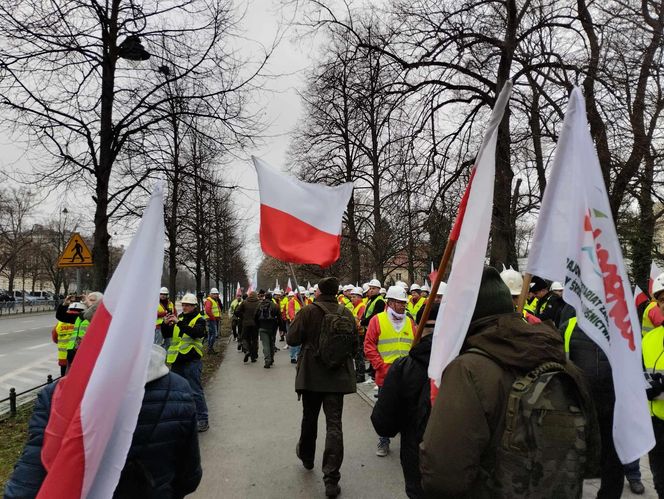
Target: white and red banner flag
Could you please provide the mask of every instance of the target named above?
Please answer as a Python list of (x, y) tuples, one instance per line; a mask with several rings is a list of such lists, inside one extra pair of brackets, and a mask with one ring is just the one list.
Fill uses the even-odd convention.
[(573, 88), (547, 186), (545, 191), (528, 261), (528, 273), (564, 283), (563, 299), (576, 309), (578, 326), (603, 349), (611, 363), (616, 400), (614, 412), (613, 433), (616, 452), (623, 463), (629, 463), (647, 454), (655, 443), (645, 390), (646, 386), (642, 366), (640, 325), (615, 228), (605, 184), (587, 122), (584, 98), (579, 88)]
[(504, 86), (496, 102), (476, 160), (476, 165), (458, 211), (456, 222), (449, 239), (458, 238), (447, 286), (447, 290), (443, 297), (436, 320), (428, 373), (435, 386), (439, 386), (443, 370), (459, 353), (466, 336), (476, 301), (486, 256), (492, 213), (495, 176), (495, 153), (498, 128), (511, 93), (512, 84), (508, 81)]
[(649, 279), (648, 284), (648, 294), (651, 298), (652, 296), (652, 289), (653, 283), (656, 278), (663, 273), (661, 269), (655, 264), (654, 260), (651, 264)]
[(49, 420), (45, 431), (41, 457), (47, 473), (37, 498), (110, 498), (115, 490), (128, 453), (142, 403), (147, 372), (154, 335), (155, 321), (164, 253), (163, 184), (157, 183), (136, 234), (116, 269), (67, 375), (59, 381), (53, 395)]
[(307, 183), (277, 171), (258, 158), (252, 157), (257, 172), (260, 195), (260, 238), (262, 250), (267, 254), (284, 262), (303, 264), (317, 264), (326, 268), (339, 259), (342, 224), (342, 218), (353, 191), (353, 184), (349, 182), (333, 187), (321, 184)]
[(638, 312), (638, 307), (645, 303), (649, 301), (648, 295), (640, 289), (638, 285), (636, 285), (634, 291), (634, 302), (636, 307)]

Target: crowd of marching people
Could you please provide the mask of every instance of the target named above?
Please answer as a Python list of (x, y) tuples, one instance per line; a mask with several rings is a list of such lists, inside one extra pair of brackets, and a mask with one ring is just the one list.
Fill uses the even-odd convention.
[[(524, 278), (517, 270), (486, 267), (461, 354), (445, 368), (439, 387), (433, 387), (427, 374), (436, 319), (447, 288), (441, 281), (432, 297), (430, 286), (399, 282), (385, 289), (375, 278), (361, 286), (341, 285), (335, 277), (326, 277), (313, 287), (284, 292), (279, 287), (237, 295), (227, 308), (234, 342), (249, 366), (258, 360), (260, 342), (265, 369), (273, 367), (276, 353), (286, 349), (296, 369), (295, 388), (302, 403), (302, 423), (295, 453), (307, 470), (314, 467), (318, 419), (321, 407), (325, 415), (326, 433), (322, 466), (326, 497), (339, 496), (343, 447), (342, 419), (344, 395), (356, 392), (358, 383), (375, 383), (377, 401), (370, 417), (377, 434), (376, 456), (385, 458), (390, 452), (390, 440), (400, 433), (400, 456), (407, 497), (580, 497), (584, 478), (601, 477), (598, 498), (619, 498), (626, 478), (633, 493), (644, 494), (638, 460), (625, 466), (619, 461), (612, 439), (614, 397), (610, 365), (605, 354), (578, 326), (573, 309), (562, 299), (563, 285), (533, 276), (524, 309), (516, 309)], [(166, 287), (160, 290), (153, 347), (143, 405), (118, 490), (143, 490), (148, 497), (181, 497), (195, 490), (202, 476), (197, 433), (209, 429), (207, 407), (201, 377), (203, 352), (214, 354), (224, 308), (215, 287), (201, 303), (194, 294), (184, 294), (179, 315)], [(664, 274), (654, 280), (653, 299), (642, 306), (643, 356), (651, 387), (647, 391), (657, 444), (648, 456), (658, 497), (664, 495)], [(31, 422), (30, 439), (5, 490), (6, 497), (34, 497), (46, 473), (39, 457), (55, 383), (40, 393)], [(71, 366), (87, 328), (101, 300), (101, 293), (67, 297), (56, 313), (57, 322), (53, 335), (63, 376)], [(425, 318), (427, 299), (431, 302)]]

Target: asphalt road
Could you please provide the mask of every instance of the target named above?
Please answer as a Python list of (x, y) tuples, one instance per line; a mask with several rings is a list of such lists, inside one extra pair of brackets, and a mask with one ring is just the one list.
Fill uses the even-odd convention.
[[(59, 368), (57, 364), (57, 348), (51, 339), (51, 331), (56, 322), (53, 312), (42, 314), (32, 314), (0, 318), (0, 399), (7, 397), (10, 388), (14, 387), (18, 393), (35, 386), (46, 382), (47, 375), (51, 374), (54, 378), (59, 376)], [(0, 404), (0, 414), (8, 408), (7, 404)]]

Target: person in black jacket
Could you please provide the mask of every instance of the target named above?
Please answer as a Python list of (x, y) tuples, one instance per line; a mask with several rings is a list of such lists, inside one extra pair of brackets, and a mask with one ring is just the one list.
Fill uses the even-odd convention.
[(385, 379), (380, 396), (374, 407), (371, 417), (374, 428), (379, 435), (394, 437), (397, 433), (401, 434), (400, 459), (405, 481), (406, 494), (411, 499), (424, 498), (419, 467), (419, 445), (423, 438), (430, 412), (430, 382), (427, 374), (433, 336), (432, 332), (440, 303), (433, 303), (430, 313), (431, 319), (426, 322), (421, 340), (410, 350), (409, 355), (398, 359), (393, 363)]
[[(185, 379), (169, 371), (164, 363), (165, 355), (164, 349), (155, 344), (152, 349), (144, 396), (126, 463), (115, 492), (114, 498), (139, 497), (146, 499), (159, 499), (180, 498), (195, 491), (202, 477), (196, 422), (196, 412), (191, 389)], [(4, 490), (5, 499), (32, 498), (36, 496), (47, 473), (42, 464), (41, 455), (44, 433), (50, 414), (51, 399), (58, 381), (43, 388), (38, 397), (29, 424), (28, 441)], [(142, 475), (134, 473), (136, 469), (144, 469)]]

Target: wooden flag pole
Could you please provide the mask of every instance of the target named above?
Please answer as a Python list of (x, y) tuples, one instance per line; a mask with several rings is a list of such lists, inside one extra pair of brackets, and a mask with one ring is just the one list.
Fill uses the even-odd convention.
[(522, 313), (528, 293), (532, 277), (531, 273), (525, 273), (522, 285), (522, 289), (517, 302), (517, 312)]
[(430, 294), (427, 298), (420, 322), (418, 324), (414, 337), (413, 346), (419, 343), (425, 325), (428, 320), (432, 306), (435, 300), (440, 283), (447, 268), (457, 242), (457, 238), (449, 238), (439, 265), (437, 273), (433, 281), (432, 282)]

